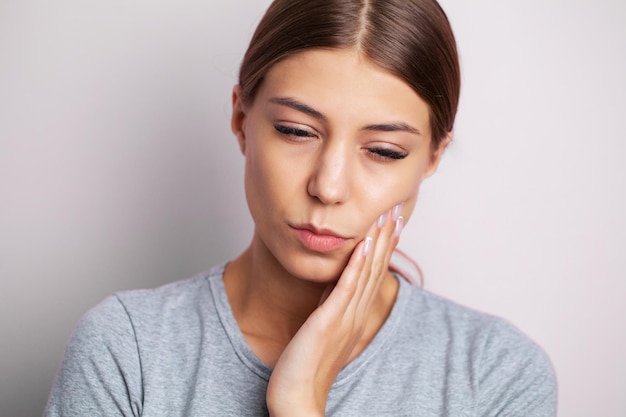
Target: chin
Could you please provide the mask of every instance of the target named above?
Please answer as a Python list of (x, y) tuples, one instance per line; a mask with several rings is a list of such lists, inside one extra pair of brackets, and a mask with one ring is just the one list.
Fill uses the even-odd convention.
[(281, 262), (284, 268), (293, 276), (303, 280), (319, 283), (329, 283), (338, 280), (347, 264), (349, 257), (347, 256), (340, 258), (328, 256), (315, 255), (303, 256), (298, 256), (290, 257), (289, 261)]

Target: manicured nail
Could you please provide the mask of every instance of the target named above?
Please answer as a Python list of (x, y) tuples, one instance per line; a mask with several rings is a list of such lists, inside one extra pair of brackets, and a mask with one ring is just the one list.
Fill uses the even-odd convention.
[(404, 227), (404, 218), (401, 216), (399, 216), (396, 221), (395, 225), (394, 234), (395, 237), (399, 237)]
[(364, 243), (362, 250), (362, 254), (364, 257), (368, 255), (371, 249), (372, 244), (373, 240), (372, 238), (368, 236), (365, 240)]
[(387, 216), (387, 214), (385, 213), (378, 218), (377, 224), (378, 228), (382, 228), (386, 220)]
[(395, 222), (400, 216), (402, 211), (403, 205), (403, 203), (400, 203), (393, 207), (392, 212), (392, 218)]

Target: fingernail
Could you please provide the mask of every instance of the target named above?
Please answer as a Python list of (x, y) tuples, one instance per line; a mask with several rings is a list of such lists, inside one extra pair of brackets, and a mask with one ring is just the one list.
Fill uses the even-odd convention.
[(363, 256), (367, 256), (369, 254), (373, 240), (372, 238), (368, 236), (365, 240), (364, 243), (362, 250), (362, 254)]
[(386, 220), (387, 214), (385, 213), (386, 214), (382, 214), (378, 219), (377, 224), (378, 228), (382, 228)]
[(392, 212), (392, 218), (395, 222), (400, 216), (402, 211), (403, 205), (403, 203), (400, 203), (393, 207)]
[(395, 237), (399, 237), (404, 227), (404, 218), (401, 216), (399, 216), (396, 221), (395, 225), (394, 234)]

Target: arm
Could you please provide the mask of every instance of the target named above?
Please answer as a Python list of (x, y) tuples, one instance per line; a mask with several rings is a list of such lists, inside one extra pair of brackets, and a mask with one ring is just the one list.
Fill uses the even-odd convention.
[(137, 416), (141, 414), (141, 376), (138, 350), (134, 332), (129, 318), (123, 306), (117, 297), (109, 297), (83, 317), (74, 332), (67, 346), (64, 358), (59, 369), (44, 413), (45, 417), (94, 416)]

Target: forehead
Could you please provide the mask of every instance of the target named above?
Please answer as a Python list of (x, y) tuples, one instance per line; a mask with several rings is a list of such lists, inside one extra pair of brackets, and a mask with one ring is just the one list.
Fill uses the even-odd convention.
[(429, 110), (427, 105), (415, 91), (403, 80), (377, 65), (354, 49), (314, 49), (296, 54), (277, 63), (268, 72), (258, 92), (257, 101), (266, 102), (276, 97), (285, 97), (294, 98), (313, 107), (330, 118), (337, 118), (354, 120), (369, 119), (400, 119), (418, 126), (422, 132), (428, 133)]

